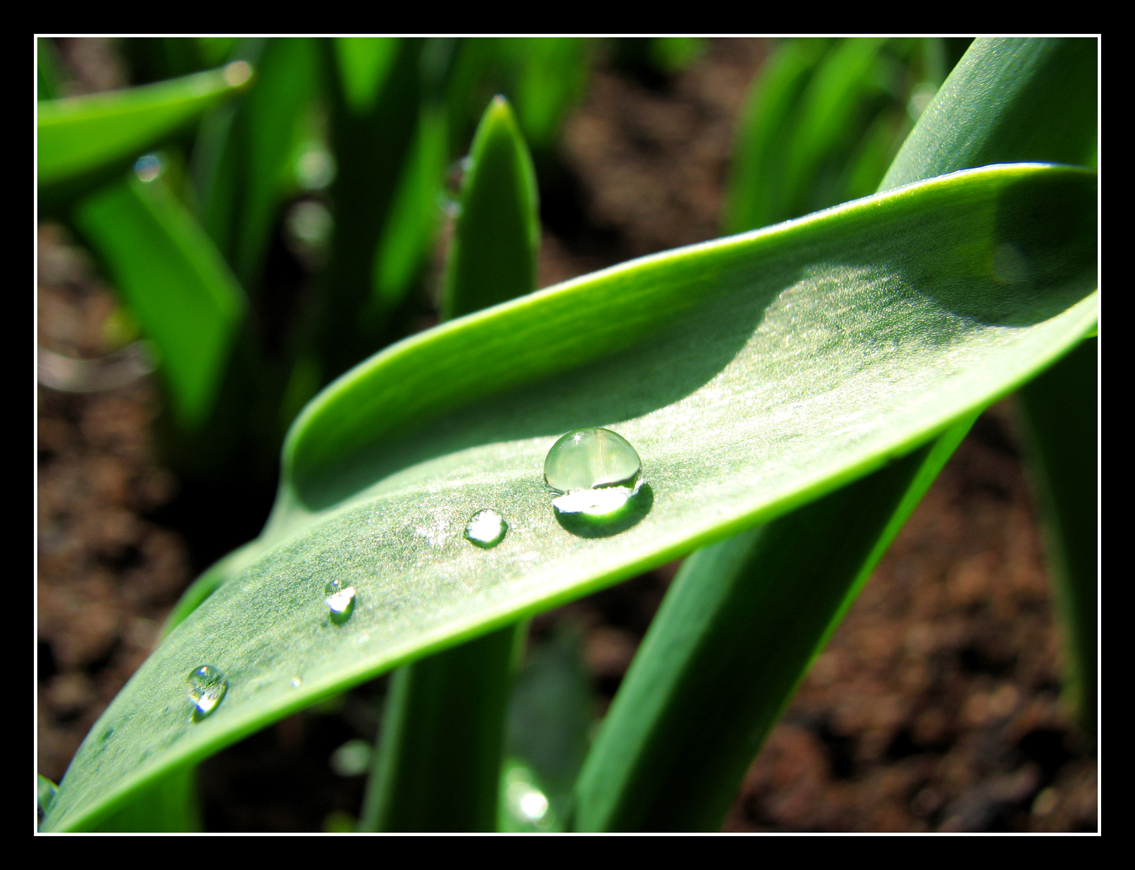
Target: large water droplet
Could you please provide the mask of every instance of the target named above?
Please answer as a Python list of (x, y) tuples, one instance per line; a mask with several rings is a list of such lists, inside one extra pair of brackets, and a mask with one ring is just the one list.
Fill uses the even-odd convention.
[(339, 624), (345, 622), (349, 619), (355, 605), (356, 591), (352, 585), (344, 587), (338, 579), (333, 579), (326, 584), (325, 589), (326, 598), (325, 603), (330, 611), (331, 620)]
[(500, 513), (492, 509), (483, 509), (473, 515), (467, 524), (464, 534), (467, 540), (479, 547), (488, 549), (495, 546), (504, 538), (509, 526)]
[(611, 430), (600, 428), (586, 428), (570, 432), (559, 439), (549, 451), (544, 464), (545, 481), (550, 488), (561, 495), (552, 501), (555, 509), (562, 513), (584, 513), (592, 515), (606, 515), (619, 510), (641, 487), (641, 461), (635, 449), (621, 436)]
[(188, 679), (188, 695), (194, 705), (193, 720), (198, 721), (210, 715), (220, 703), (227, 691), (228, 683), (223, 674), (210, 665), (203, 665), (192, 672)]

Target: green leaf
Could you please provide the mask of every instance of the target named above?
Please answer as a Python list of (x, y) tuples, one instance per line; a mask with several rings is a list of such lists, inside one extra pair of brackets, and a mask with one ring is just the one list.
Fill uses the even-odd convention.
[[(1095, 165), (1098, 146), (1097, 88), (1098, 46), (1095, 38), (1053, 38), (1045, 39), (979, 39), (972, 44), (899, 153), (880, 189), (889, 189), (925, 176), (1006, 159), (1037, 160)], [(1095, 455), (1098, 437), (1095, 368), (1082, 346), (1021, 392), (1021, 403), (1031, 432), (1026, 447), (1045, 516), (1046, 548), (1068, 649), (1071, 699), (1079, 704), (1079, 721), (1091, 738), (1096, 716), (1097, 592), (1096, 556), (1098, 528), (1095, 492)], [(1095, 335), (1094, 323), (1086, 335)]]
[(1045, 551), (1065, 635), (1068, 675), (1066, 690), (1071, 708), (1076, 710), (1083, 733), (1094, 742), (1097, 722), (1098, 590), (1099, 578), (1098, 341), (1088, 338), (1057, 364), (1021, 389), (1018, 395), (1025, 422), (1026, 438), (1034, 485), (1045, 526)]
[(286, 183), (300, 115), (315, 92), (318, 70), (317, 50), (312, 40), (304, 38), (248, 39), (241, 47), (241, 59), (255, 66), (258, 78), (244, 99), (226, 111), (214, 113), (203, 123), (194, 152), (194, 170), (203, 207), (202, 223), (225, 256), (241, 284), (254, 296), (259, 296), (261, 270), (280, 203), (289, 189)]
[(1095, 150), (1097, 122), (1096, 84), (1097, 70), (1097, 41), (1093, 38), (1056, 39), (988, 39), (975, 41), (949, 78), (949, 86), (936, 94), (897, 156), (880, 189), (885, 190), (964, 167), (975, 167), (995, 163), (1042, 160), (1051, 162), (1088, 165)]
[(41, 198), (50, 203), (70, 201), (124, 172), (139, 156), (198, 119), (207, 111), (247, 87), (252, 77), (251, 67), (244, 63), (234, 63), (223, 68), (152, 85), (88, 96), (41, 102), (37, 104), (37, 182)]
[[(523, 621), (412, 663), (394, 674), (373, 776), (368, 788), (361, 824), (363, 830), (406, 831), (495, 831), (507, 709), (517, 653), (527, 634)], [(443, 308), (446, 318), (526, 294), (534, 289), (538, 235), (534, 176), (528, 152), (507, 102), (497, 96), (486, 109), (471, 149), (472, 168), (465, 177), (461, 200), (461, 214), (448, 259)]]
[(133, 314), (157, 349), (160, 369), (168, 385), (179, 424), (189, 431), (202, 425), (211, 410), (219, 392), (246, 309), (244, 294), (210, 239), (159, 178), (146, 184), (133, 176), (106, 187), (75, 205), (74, 223), (99, 254)]
[(747, 768), (810, 665), (873, 569), (972, 422), (972, 418), (952, 427), (948, 434), (891, 465), (776, 520), (696, 552), (685, 560), (623, 681), (577, 783), (573, 828), (582, 831), (711, 831), (719, 829)]
[(516, 660), (524, 639), (523, 622), (417, 661), (397, 671), (391, 679), (376, 765), (363, 808), (359, 829), (407, 832), (495, 831), (504, 733), (511, 681), (510, 665)]
[(390, 218), (384, 228), (376, 259), (371, 310), (367, 316), (381, 322), (401, 303), (418, 278), (433, 248), (441, 216), (439, 199), (447, 163), (447, 127), (444, 113), (438, 108), (426, 106), (422, 109), (415, 140), (411, 147), (408, 163), (403, 172), (391, 207)]
[[(230, 577), (173, 632), (112, 704), (78, 752), (45, 825), (54, 830), (81, 829), (150, 780), (202, 758), (274, 720), (395, 666), (589, 592), (777, 516), (887, 464), (1026, 381), (1076, 343), (1098, 315), (1094, 172), (1034, 164), (959, 172), (758, 232), (633, 261), (467, 317), (402, 342), (354, 369), (307, 407), (287, 439), (280, 497), (267, 529), (238, 574)], [(646, 481), (634, 515), (614, 527), (578, 528), (557, 523), (540, 475), (546, 450), (567, 430), (596, 424), (615, 428), (636, 447)], [(228, 675), (229, 692), (209, 719), (191, 722), (184, 680), (203, 663)], [(509, 536), (491, 551), (471, 548), (461, 535), (467, 517), (481, 507), (496, 507), (510, 524)], [(359, 596), (349, 622), (333, 624), (322, 599), (329, 578), (355, 586)]]
[(461, 212), (447, 263), (442, 318), (448, 320), (528, 293), (535, 289), (539, 231), (537, 217), (537, 195), (534, 168), (513, 113), (504, 98), (497, 96), (490, 104), (479, 126), (470, 151), (471, 167), (465, 175), (461, 200)]
[(334, 220), (326, 279), (328, 286), (312, 314), (311, 347), (323, 370), (320, 380), (323, 384), (384, 345), (384, 323), (359, 314), (376, 311), (367, 307), (382, 269), (376, 267), (376, 257), (394, 214), (393, 207), (406, 167), (414, 162), (411, 155), (421, 110), (421, 57), (424, 40), (403, 38), (388, 40), (346, 38), (320, 42), (330, 79), (330, 138), (337, 171), (329, 191)]

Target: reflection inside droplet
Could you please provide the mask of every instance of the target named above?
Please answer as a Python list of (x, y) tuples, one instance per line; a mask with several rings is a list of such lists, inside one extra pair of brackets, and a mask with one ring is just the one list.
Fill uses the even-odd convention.
[(498, 544), (504, 537), (508, 529), (508, 525), (499, 512), (492, 509), (483, 509), (474, 514), (469, 521), (464, 532), (465, 538), (475, 545), (482, 548), (490, 548)]
[(209, 665), (204, 665), (191, 672), (187, 681), (188, 685), (188, 695), (194, 705), (193, 718), (195, 722), (210, 715), (221, 702), (227, 691), (228, 683), (224, 675), (215, 668)]
[(136, 176), (143, 182), (151, 182), (160, 176), (163, 167), (161, 161), (157, 155), (153, 154), (147, 154), (137, 159), (134, 165), (134, 171)]
[(343, 587), (339, 579), (333, 579), (325, 585), (325, 602), (331, 613), (331, 619), (337, 623), (345, 622), (350, 616), (355, 605), (356, 591), (353, 586)]

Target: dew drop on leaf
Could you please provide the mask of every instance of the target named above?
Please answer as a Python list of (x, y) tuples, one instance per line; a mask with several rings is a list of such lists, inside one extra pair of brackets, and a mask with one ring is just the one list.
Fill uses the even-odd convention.
[(210, 715), (220, 703), (227, 691), (228, 685), (227, 679), (215, 668), (209, 665), (203, 665), (192, 672), (188, 679), (188, 695), (194, 705), (193, 720), (198, 721)]
[(548, 487), (561, 495), (552, 502), (559, 513), (584, 513), (592, 515), (606, 515), (619, 510), (641, 487), (641, 461), (635, 449), (621, 436), (611, 430), (600, 428), (586, 428), (570, 432), (559, 439), (549, 451), (544, 463), (544, 477)]
[(341, 581), (334, 579), (327, 583), (324, 590), (326, 595), (325, 602), (330, 611), (331, 619), (338, 624), (345, 622), (350, 618), (355, 603), (356, 591), (353, 586), (342, 586)]
[(473, 515), (466, 526), (464, 534), (465, 538), (478, 547), (487, 549), (495, 546), (504, 538), (509, 526), (500, 513), (492, 509), (483, 509)]

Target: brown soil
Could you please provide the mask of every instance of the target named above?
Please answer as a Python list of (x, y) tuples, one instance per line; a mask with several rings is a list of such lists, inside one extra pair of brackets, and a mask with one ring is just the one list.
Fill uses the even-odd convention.
[[(749, 771), (725, 823), (725, 831), (1096, 831), (1098, 763), (1060, 702), (1061, 645), (1010, 402), (990, 408), (966, 439), (877, 569)], [(162, 521), (178, 498), (179, 481), (154, 460), (150, 427), (162, 404), (152, 376), (112, 389), (82, 394), (38, 388), (37, 769), (57, 782), (86, 732), (153, 647), (161, 621), (204, 562), (216, 556)], [(595, 75), (584, 103), (566, 124), (563, 169), (543, 191), (545, 220), (541, 286), (639, 255), (715, 237), (735, 117), (766, 46), (759, 40), (715, 40), (696, 66), (664, 82), (643, 82), (604, 66)], [(358, 814), (364, 777), (337, 774), (328, 759), (347, 740), (375, 738), (384, 684), (381, 680), (346, 694), (339, 702), (291, 717), (216, 756), (200, 768), (206, 825), (212, 831), (320, 831), (338, 814)], [(39, 230), (38, 335), (41, 346), (74, 357), (98, 357), (111, 350), (105, 327), (114, 299), (89, 258), (58, 226), (44, 225)], [(671, 565), (537, 618), (532, 637), (538, 642), (556, 619), (572, 619), (584, 632), (586, 658), (599, 699), (609, 702), (674, 572)]]

